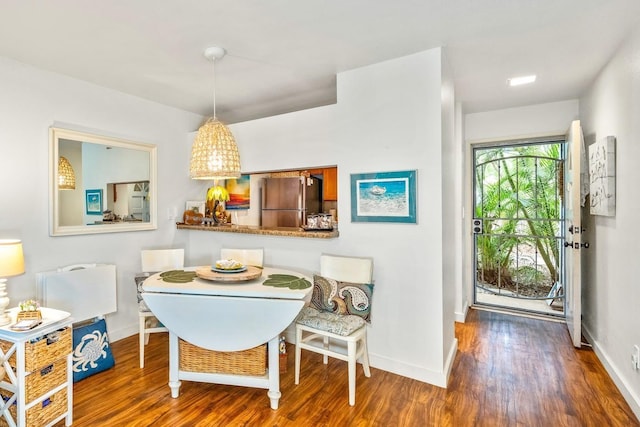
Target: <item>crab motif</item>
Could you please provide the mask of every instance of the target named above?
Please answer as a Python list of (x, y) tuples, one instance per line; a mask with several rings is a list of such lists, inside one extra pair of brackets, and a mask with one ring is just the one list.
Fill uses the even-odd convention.
[(97, 362), (100, 358), (106, 358), (107, 354), (105, 350), (109, 345), (107, 334), (97, 330), (89, 334), (87, 334), (82, 337), (80, 343), (75, 348), (73, 354), (73, 368), (74, 372), (88, 371), (87, 364), (92, 368), (97, 368)]

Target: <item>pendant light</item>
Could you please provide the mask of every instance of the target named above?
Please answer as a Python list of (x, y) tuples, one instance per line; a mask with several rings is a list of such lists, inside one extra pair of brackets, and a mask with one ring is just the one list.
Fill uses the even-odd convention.
[(64, 157), (60, 155), (58, 165), (58, 190), (75, 190), (75, 174), (73, 169), (69, 161)]
[(216, 116), (215, 61), (222, 58), (226, 53), (224, 49), (219, 47), (210, 47), (204, 51), (204, 56), (213, 63), (213, 104), (214, 108), (213, 117), (207, 119), (199, 129), (192, 147), (190, 166), (190, 176), (193, 179), (212, 180), (240, 178), (240, 159), (236, 142), (229, 128), (218, 120)]

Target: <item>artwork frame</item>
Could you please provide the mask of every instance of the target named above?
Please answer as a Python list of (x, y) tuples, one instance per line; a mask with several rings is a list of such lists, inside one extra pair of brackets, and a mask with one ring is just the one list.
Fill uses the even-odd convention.
[(246, 210), (250, 209), (251, 194), (250, 193), (250, 183), (251, 185), (250, 174), (242, 175), (236, 179), (226, 179), (225, 186), (229, 194), (229, 201), (225, 202), (225, 206), (226, 210)]
[(589, 173), (590, 215), (615, 216), (616, 208), (616, 161), (615, 144), (616, 138), (613, 136), (607, 136), (595, 142), (588, 147), (589, 159)]
[(416, 184), (417, 170), (411, 170), (401, 171), (351, 174), (351, 222), (380, 222), (403, 223), (416, 223)]
[(103, 189), (89, 189), (85, 191), (85, 199), (86, 215), (103, 215)]

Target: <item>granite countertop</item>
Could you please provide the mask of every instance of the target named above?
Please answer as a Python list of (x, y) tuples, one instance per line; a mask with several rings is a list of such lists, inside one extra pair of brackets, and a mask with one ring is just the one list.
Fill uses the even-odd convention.
[(189, 225), (182, 223), (177, 223), (177, 228), (180, 229), (219, 232), (250, 234), (277, 236), (311, 238), (330, 239), (339, 237), (339, 233), (336, 229), (329, 231), (306, 231), (301, 228), (291, 227), (269, 227), (237, 225)]

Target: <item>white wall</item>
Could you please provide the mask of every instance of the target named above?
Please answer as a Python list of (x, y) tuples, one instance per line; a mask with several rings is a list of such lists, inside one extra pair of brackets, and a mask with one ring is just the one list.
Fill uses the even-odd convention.
[(640, 286), (638, 282), (637, 256), (640, 252), (640, 244), (637, 228), (640, 205), (638, 187), (640, 180), (640, 169), (638, 163), (640, 150), (640, 31), (636, 31), (619, 50), (597, 78), (591, 88), (580, 100), (581, 119), (586, 142), (590, 143), (610, 135), (616, 136), (616, 215), (612, 217), (586, 215), (585, 222), (587, 230), (586, 238), (591, 247), (585, 252), (586, 270), (583, 292), (583, 324), (586, 334), (603, 363), (631, 405), (636, 415), (640, 418), (640, 371), (633, 370), (630, 363), (633, 344), (640, 345), (640, 321), (637, 315), (640, 298)]
[(464, 323), (472, 297), (470, 293), (470, 287), (466, 285), (472, 280), (471, 270), (468, 266), (468, 260), (471, 255), (466, 245), (466, 239), (465, 235), (468, 231), (466, 224), (467, 220), (466, 210), (465, 187), (469, 173), (466, 167), (465, 159), (466, 147), (464, 131), (464, 117), (461, 103), (457, 102), (455, 106), (455, 138), (454, 142), (456, 152), (453, 168), (456, 178), (454, 196), (456, 211), (454, 211), (453, 218), (458, 218), (453, 241), (456, 246), (455, 266), (454, 271), (455, 275), (454, 284), (455, 291), (454, 300), (454, 309), (455, 321)]
[[(342, 73), (337, 76), (338, 104), (237, 124), (230, 126), (239, 145), (243, 170), (275, 170), (330, 164), (338, 165), (338, 208), (340, 237), (332, 240), (292, 238), (186, 231), (193, 261), (206, 264), (216, 257), (221, 247), (264, 247), (266, 264), (294, 266), (317, 272), (322, 252), (373, 257), (375, 285), (369, 343), (371, 362), (375, 367), (442, 386), (446, 385), (447, 360), (454, 346), (453, 327), (453, 304), (444, 289), (451, 277), (450, 260), (443, 260), (443, 218), (450, 212), (442, 207), (443, 186), (448, 189), (453, 178), (443, 179), (443, 151), (454, 137), (447, 136), (443, 147), (443, 114), (448, 118), (447, 133), (452, 126), (453, 93), (449, 94), (444, 108), (442, 104), (442, 64), (440, 48)], [(417, 169), (418, 224), (354, 223), (350, 222), (350, 175), (356, 173)]]
[(465, 115), (465, 140), (472, 142), (479, 142), (488, 140), (517, 139), (522, 137), (546, 135), (564, 135), (568, 129), (571, 121), (578, 118), (578, 100), (568, 100), (566, 101), (534, 105), (522, 107), (469, 114)]
[[(111, 339), (117, 339), (137, 332), (137, 309), (133, 276), (140, 268), (140, 248), (184, 246), (184, 235), (177, 232), (174, 221), (167, 221), (168, 208), (176, 207), (179, 213), (183, 211), (186, 198), (185, 189), (189, 183), (187, 163), (191, 144), (186, 135), (200, 124), (201, 117), (73, 79), (33, 68), (11, 60), (0, 58), (0, 176), (0, 238), (19, 238), (23, 240), (26, 274), (8, 279), (8, 291), (13, 306), (21, 300), (35, 297), (35, 274), (69, 264), (98, 262), (115, 264), (117, 268), (118, 294), (118, 313), (107, 318)], [(157, 231), (134, 232), (84, 236), (50, 237), (48, 229), (48, 157), (49, 153), (48, 130), (54, 123), (63, 127), (65, 123), (84, 129), (92, 129), (108, 135), (158, 145), (158, 211), (160, 216)]]
[(455, 95), (452, 71), (444, 55), (442, 55), (441, 126), (441, 146), (442, 212), (441, 222), (442, 226), (441, 242), (442, 248), (442, 298), (443, 357), (446, 366), (450, 369), (456, 354), (457, 346), (454, 327), (455, 321), (456, 290), (462, 286), (458, 269), (461, 258), (461, 241), (455, 238), (460, 233), (461, 193), (458, 164), (462, 158), (461, 147), (458, 143), (456, 132), (456, 110)]

